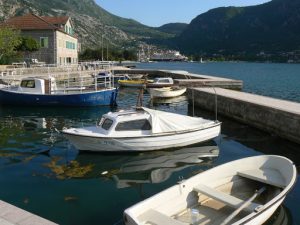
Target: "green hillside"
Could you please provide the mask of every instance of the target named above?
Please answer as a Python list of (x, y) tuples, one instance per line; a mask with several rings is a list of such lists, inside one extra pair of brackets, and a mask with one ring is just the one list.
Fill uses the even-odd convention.
[(104, 32), (106, 41), (108, 38), (110, 42), (115, 45), (135, 45), (137, 41), (152, 38), (165, 38), (173, 36), (150, 27), (146, 26), (136, 21), (129, 19), (125, 19), (114, 15), (108, 12), (99, 6), (92, 0), (8, 0), (0, 0), (0, 16), (3, 20), (16, 15), (22, 15), (31, 12), (45, 16), (55, 16), (66, 15), (71, 16), (83, 47), (95, 47), (101, 45), (101, 37)]
[(275, 0), (258, 6), (244, 7), (226, 7), (214, 9), (200, 15), (193, 20), (178, 37), (173, 40), (173, 46), (175, 46), (185, 53), (195, 54), (212, 53), (231, 54), (256, 53), (262, 51), (270, 52), (291, 51), (300, 49), (300, 0)]
[(181, 34), (184, 29), (189, 25), (185, 23), (169, 23), (164, 25), (163, 25), (157, 28), (158, 31), (159, 29), (159, 31), (167, 33), (176, 35)]

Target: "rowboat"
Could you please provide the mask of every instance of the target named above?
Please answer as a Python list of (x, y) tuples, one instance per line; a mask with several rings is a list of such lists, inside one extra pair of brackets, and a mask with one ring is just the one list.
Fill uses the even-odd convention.
[(275, 211), (281, 204), (295, 183), (297, 174), (296, 168), (292, 161), (282, 156), (268, 155), (264, 155), (245, 158), (227, 163), (213, 168), (181, 182), (178, 184), (155, 195), (125, 210), (124, 215), (125, 225), (148, 224), (164, 225), (169, 224), (175, 225), (194, 224), (232, 224), (236, 225), (241, 224), (256, 225), (263, 224)]
[(116, 112), (111, 112), (103, 115), (98, 125), (89, 127), (64, 129), (63, 133), (76, 148), (80, 150), (99, 151), (147, 151), (186, 146), (206, 141), (214, 138), (220, 134), (221, 122), (208, 120), (198, 117), (193, 117), (155, 110), (142, 107), (130, 110), (123, 110)]
[[(23, 79), (16, 85), (11, 85), (0, 89), (0, 104), (5, 105), (20, 105), (43, 106), (85, 106), (108, 105), (116, 105), (117, 90), (111, 83), (110, 79), (104, 81), (100, 83), (98, 80), (92, 79), (89, 84), (83, 85), (83, 81), (81, 80), (75, 84), (74, 80), (70, 81), (71, 80), (57, 82), (54, 77), (28, 77)], [(63, 83), (63, 86), (58, 86), (58, 83)]]
[(151, 98), (170, 98), (177, 97), (185, 93), (186, 92), (186, 88), (182, 87), (165, 87), (163, 88), (151, 88), (147, 89), (149, 93)]

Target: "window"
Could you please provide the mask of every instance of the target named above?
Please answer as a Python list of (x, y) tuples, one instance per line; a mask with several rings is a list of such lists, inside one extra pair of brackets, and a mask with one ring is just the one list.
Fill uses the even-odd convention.
[(41, 48), (48, 48), (48, 37), (41, 37), (40, 40), (40, 44)]
[(151, 126), (148, 120), (144, 119), (140, 120), (137, 120), (125, 122), (121, 122), (117, 125), (115, 130), (118, 131), (122, 131), (139, 130), (151, 130)]
[(35, 81), (33, 80), (24, 80), (22, 81), (20, 86), (24, 88), (35, 88)]
[(162, 79), (157, 82), (159, 83), (170, 83), (170, 80), (168, 79)]
[(113, 123), (113, 121), (109, 119), (105, 119), (102, 124), (101, 127), (106, 130), (109, 130)]
[(74, 43), (67, 41), (66, 42), (66, 48), (71, 49), (77, 49), (74, 47), (76, 47), (75, 43)]

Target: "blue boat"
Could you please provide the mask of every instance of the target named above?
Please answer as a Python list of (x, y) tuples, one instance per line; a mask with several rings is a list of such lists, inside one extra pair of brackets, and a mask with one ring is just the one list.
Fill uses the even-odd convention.
[(77, 85), (71, 86), (69, 81), (64, 83), (60, 81), (60, 83), (63, 83), (63, 87), (58, 87), (55, 78), (51, 77), (47, 78), (26, 78), (22, 79), (19, 85), (6, 87), (0, 89), (0, 104), (5, 105), (21, 105), (44, 106), (82, 106), (115, 105), (118, 91), (117, 89), (105, 82), (87, 85)]

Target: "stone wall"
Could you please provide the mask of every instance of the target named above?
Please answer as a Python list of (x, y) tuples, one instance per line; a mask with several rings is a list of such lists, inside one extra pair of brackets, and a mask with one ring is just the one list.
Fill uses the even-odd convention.
[(48, 48), (40, 48), (38, 51), (26, 54), (25, 53), (25, 58), (32, 59), (38, 59), (39, 62), (43, 62), (47, 64), (52, 64), (56, 63), (55, 50), (55, 44), (54, 37), (55, 31), (49, 30), (25, 30), (23, 31), (22, 32), (22, 36), (30, 36), (35, 39), (39, 44), (40, 42), (40, 38), (45, 37), (49, 38), (48, 39)]
[[(217, 105), (218, 113), (226, 116), (230, 118), (249, 125), (282, 137), (294, 142), (300, 143), (300, 113), (296, 113), (294, 109), (298, 103), (290, 102), (293, 107), (289, 107), (289, 102), (287, 101), (282, 101), (286, 107), (286, 111), (278, 107), (280, 105), (274, 105), (274, 107), (270, 107), (263, 104), (258, 98), (257, 103), (243, 99), (226, 97), (218, 94), (217, 99)], [(188, 89), (188, 97), (190, 102), (194, 101), (194, 105), (207, 110), (214, 111), (215, 109), (215, 94), (212, 92), (207, 92), (200, 89)], [(259, 98), (256, 94), (252, 96)], [(299, 108), (300, 110), (300, 103)]]

